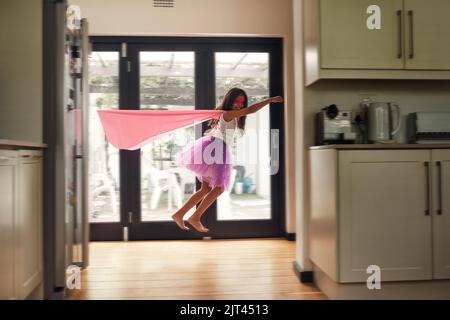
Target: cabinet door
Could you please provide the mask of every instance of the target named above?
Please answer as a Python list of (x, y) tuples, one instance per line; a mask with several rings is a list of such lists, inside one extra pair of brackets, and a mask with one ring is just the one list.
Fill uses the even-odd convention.
[[(368, 69), (404, 69), (403, 51), (402, 16), (403, 0), (321, 0), (320, 5), (321, 49), (321, 68)], [(380, 14), (381, 22), (380, 29), (374, 29), (370, 30), (367, 26), (367, 21), (371, 15), (366, 12), (371, 5), (376, 5), (381, 9)]]
[(433, 236), (433, 254), (434, 268), (433, 277), (437, 279), (450, 279), (450, 150), (433, 150), (432, 154), (433, 164)]
[(15, 276), (16, 272), (15, 265), (15, 239), (14, 221), (17, 205), (17, 157), (15, 151), (0, 150), (0, 230), (1, 228), (0, 237), (0, 300), (7, 299), (12, 299), (16, 298), (15, 281)]
[(369, 276), (366, 272), (369, 265), (378, 265), (381, 269), (381, 281), (423, 280), (432, 278), (431, 225), (429, 184), (431, 180), (430, 151), (416, 150), (377, 150), (373, 151), (341, 151), (339, 157), (339, 218), (340, 282), (365, 282)]
[(42, 280), (42, 176), (42, 172), (41, 155), (40, 151), (25, 151), (20, 150), (19, 157), (19, 208), (17, 218), (17, 247), (19, 248), (18, 257), (18, 269), (19, 275), (18, 279), (19, 287), (19, 298), (25, 299)]
[(432, 70), (450, 70), (450, 20), (449, 16), (450, 12), (450, 1), (446, 0), (405, 0), (405, 12), (406, 16), (405, 20), (406, 60), (406, 69)]

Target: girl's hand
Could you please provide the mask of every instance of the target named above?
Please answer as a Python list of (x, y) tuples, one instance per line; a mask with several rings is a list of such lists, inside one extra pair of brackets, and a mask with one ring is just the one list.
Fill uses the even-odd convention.
[(268, 100), (270, 100), (270, 103), (280, 103), (284, 101), (283, 97), (279, 96), (275, 96), (277, 97), (272, 97)]

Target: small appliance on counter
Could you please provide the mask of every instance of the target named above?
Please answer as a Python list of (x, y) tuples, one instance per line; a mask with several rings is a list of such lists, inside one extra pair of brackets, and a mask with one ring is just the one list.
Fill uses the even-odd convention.
[(352, 111), (340, 111), (336, 105), (332, 104), (324, 108), (318, 113), (316, 114), (315, 121), (315, 140), (316, 145), (333, 144), (354, 144), (356, 139), (356, 134), (353, 129), (352, 122)]
[(396, 143), (394, 137), (399, 131), (401, 127), (401, 117), (400, 108), (397, 104), (389, 102), (373, 102), (367, 104), (367, 110), (368, 142), (371, 143)]
[(408, 141), (409, 143), (428, 144), (443, 144), (450, 143), (450, 112), (417, 112), (408, 114), (407, 125)]

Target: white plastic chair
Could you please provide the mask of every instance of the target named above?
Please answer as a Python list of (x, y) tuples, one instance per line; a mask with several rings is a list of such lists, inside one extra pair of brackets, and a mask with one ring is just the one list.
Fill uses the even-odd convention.
[(113, 218), (119, 217), (118, 210), (116, 193), (113, 182), (106, 174), (102, 173), (90, 174), (90, 183), (97, 186), (92, 189), (90, 200), (91, 211), (94, 216), (96, 216), (100, 213), (100, 209), (96, 208), (96, 203), (95, 199), (97, 198), (99, 194), (105, 192), (109, 195), (110, 205), (112, 212)]
[(229, 190), (224, 191), (219, 197), (220, 200), (227, 201), (231, 201), (231, 199), (230, 195), (233, 188), (234, 183), (237, 172), (237, 170), (236, 169), (232, 169), (230, 180), (230, 186)]
[(220, 208), (221, 212), (223, 212), (227, 214), (230, 214), (232, 209), (231, 206), (231, 202), (232, 200), (230, 195), (232, 190), (237, 172), (237, 170), (236, 169), (232, 169), (230, 180), (230, 190), (227, 190), (222, 193), (217, 199), (218, 205)]
[[(91, 162), (89, 175), (89, 179), (88, 179), (90, 187), (89, 198), (89, 210), (91, 215), (96, 219), (101, 220), (101, 215), (106, 213), (100, 208), (103, 203), (99, 203), (96, 200), (101, 193), (107, 193), (108, 195), (107, 199), (109, 200), (112, 215), (114, 219), (120, 219), (116, 190), (116, 182), (113, 177), (107, 174), (106, 151), (104, 144), (98, 146), (90, 153), (91, 157)], [(111, 170), (117, 170), (118, 163), (118, 159), (109, 159), (109, 165)], [(110, 157), (118, 157), (118, 153), (116, 154), (110, 154)]]
[(168, 210), (172, 210), (172, 205), (173, 199), (179, 209), (182, 205), (182, 196), (180, 188), (175, 176), (174, 173), (164, 170), (160, 170), (152, 166), (149, 166), (148, 180), (150, 184), (151, 195), (150, 200), (150, 209), (152, 210), (156, 209), (161, 197), (162, 192), (168, 191)]
[(183, 168), (178, 168), (174, 169), (171, 169), (179, 175), (180, 179), (180, 187), (181, 195), (184, 196), (186, 191), (186, 184), (190, 183), (194, 183), (195, 185), (195, 174), (191, 171), (187, 169)]

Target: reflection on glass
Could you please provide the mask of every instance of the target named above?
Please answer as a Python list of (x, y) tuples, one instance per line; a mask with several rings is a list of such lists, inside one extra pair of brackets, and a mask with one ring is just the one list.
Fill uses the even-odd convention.
[[(246, 117), (245, 137), (236, 139), (231, 149), (234, 161), (231, 184), (232, 188), (229, 192), (225, 192), (217, 199), (218, 215), (218, 220), (258, 220), (271, 219), (270, 176), (268, 171), (270, 155), (270, 125), (269, 108), (267, 107)], [(216, 82), (216, 97), (217, 103), (221, 102), (226, 92), (233, 87), (238, 87), (244, 89), (248, 95), (249, 105), (269, 98), (269, 53), (252, 53), (240, 52), (236, 53), (224, 52), (219, 52), (215, 54)]]
[[(187, 169), (176, 167), (175, 162), (175, 155), (182, 148), (195, 140), (195, 127), (190, 127), (171, 132), (141, 148), (141, 215), (143, 222), (171, 220), (170, 216), (195, 192), (195, 175)], [(150, 110), (195, 110), (194, 56), (194, 52), (155, 52), (140, 52), (140, 108)], [(196, 209), (192, 208), (188, 216)]]
[(89, 169), (89, 221), (93, 223), (106, 222), (120, 222), (119, 150), (111, 145), (106, 138), (96, 110), (101, 109), (118, 109), (119, 75), (119, 52), (92, 52), (89, 58)]

